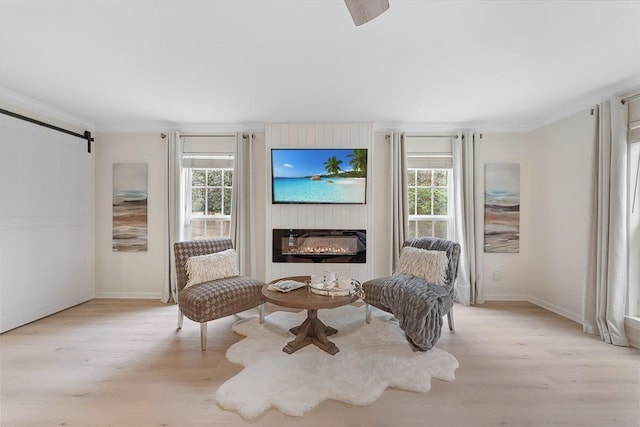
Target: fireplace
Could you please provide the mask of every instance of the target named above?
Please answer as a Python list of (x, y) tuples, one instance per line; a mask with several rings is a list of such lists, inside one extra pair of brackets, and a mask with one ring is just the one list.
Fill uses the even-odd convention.
[(273, 263), (366, 263), (366, 230), (349, 230), (299, 229), (273, 229)]

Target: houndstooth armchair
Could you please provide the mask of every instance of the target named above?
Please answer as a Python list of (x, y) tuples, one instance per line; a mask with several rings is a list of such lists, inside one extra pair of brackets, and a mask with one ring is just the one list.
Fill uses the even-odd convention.
[(201, 345), (202, 351), (206, 351), (207, 331), (207, 322), (259, 306), (261, 324), (264, 318), (264, 301), (261, 293), (261, 289), (264, 283), (253, 278), (242, 276), (229, 277), (198, 284), (185, 288), (188, 278), (185, 262), (192, 256), (205, 255), (233, 248), (232, 242), (229, 238), (208, 240), (178, 242), (174, 244), (174, 250), (177, 278), (179, 316), (178, 317), (178, 329), (182, 328), (183, 316), (201, 324)]

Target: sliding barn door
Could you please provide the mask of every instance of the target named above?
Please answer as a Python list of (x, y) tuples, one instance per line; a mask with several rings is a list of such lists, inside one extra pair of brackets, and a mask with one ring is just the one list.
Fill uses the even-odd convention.
[(94, 167), (93, 155), (87, 152), (87, 141), (10, 117), (2, 115), (0, 119), (0, 333), (93, 298), (94, 288)]

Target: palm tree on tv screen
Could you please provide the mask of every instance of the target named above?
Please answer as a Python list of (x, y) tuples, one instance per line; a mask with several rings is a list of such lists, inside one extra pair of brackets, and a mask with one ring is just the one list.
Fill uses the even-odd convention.
[(339, 173), (340, 169), (341, 171), (340, 165), (342, 162), (342, 160), (337, 159), (335, 155), (326, 160), (328, 161), (323, 163), (325, 168), (330, 175), (334, 175)]
[(367, 164), (367, 151), (363, 149), (354, 149), (352, 153), (347, 155), (348, 158), (350, 158), (349, 165), (352, 166), (353, 170), (359, 172), (362, 176), (366, 176)]

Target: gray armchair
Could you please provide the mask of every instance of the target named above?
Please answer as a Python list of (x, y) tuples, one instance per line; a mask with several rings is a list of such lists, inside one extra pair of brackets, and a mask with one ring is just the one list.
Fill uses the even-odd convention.
[(374, 279), (363, 283), (366, 306), (366, 322), (370, 323), (371, 311), (371, 305), (396, 316), (413, 350), (428, 351), (439, 339), (443, 322), (442, 318), (446, 314), (450, 331), (454, 330), (453, 312), (454, 286), (457, 275), (460, 252), (460, 245), (455, 242), (443, 239), (425, 237), (406, 241), (403, 246), (410, 246), (422, 249), (442, 251), (446, 252), (448, 263), (446, 271), (446, 279), (444, 287), (407, 274), (394, 274), (393, 276)]
[(209, 240), (178, 242), (174, 244), (174, 250), (177, 278), (179, 316), (178, 317), (178, 329), (182, 329), (183, 316), (201, 324), (201, 345), (202, 351), (206, 351), (207, 329), (207, 322), (259, 306), (260, 310), (260, 320), (262, 324), (264, 317), (264, 300), (262, 296), (261, 289), (264, 283), (252, 278), (241, 276), (229, 277), (198, 284), (185, 288), (188, 278), (185, 264), (189, 257), (209, 254), (233, 248), (231, 239), (215, 239)]

